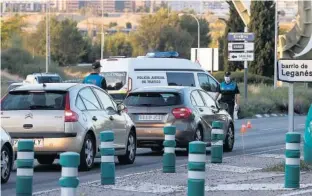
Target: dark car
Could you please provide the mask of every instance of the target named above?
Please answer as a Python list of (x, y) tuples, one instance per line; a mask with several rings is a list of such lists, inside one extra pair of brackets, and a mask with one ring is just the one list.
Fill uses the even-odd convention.
[(224, 124), (223, 128), (226, 135), (224, 142), (224, 151), (232, 151), (234, 144), (234, 123), (230, 116), (226, 110), (227, 106), (223, 104), (221, 105), (214, 101), (210, 95), (201, 89), (192, 87), (167, 87), (148, 87), (137, 89), (128, 94), (124, 102), (127, 107), (128, 113), (137, 127), (137, 143), (138, 147), (146, 148), (150, 148), (154, 151), (162, 151), (163, 148), (162, 143), (164, 139), (163, 127), (169, 125), (175, 125), (177, 130), (176, 137), (177, 147), (183, 148), (188, 147), (188, 143), (195, 140), (207, 142), (208, 147), (210, 145), (211, 137), (211, 126), (213, 121), (222, 121)]

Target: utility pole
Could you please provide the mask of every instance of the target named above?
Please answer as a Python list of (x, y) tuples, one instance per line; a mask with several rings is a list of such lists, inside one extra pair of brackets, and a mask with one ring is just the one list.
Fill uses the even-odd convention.
[(101, 7), (102, 15), (101, 30), (101, 60), (103, 59), (104, 47), (104, 27), (103, 23), (104, 13), (104, 0), (101, 1), (102, 5)]
[(49, 28), (50, 23), (49, 10), (50, 12), (49, 7), (50, 7), (49, 4), (49, 0), (47, 0), (46, 3), (46, 73), (48, 73), (48, 70), (50, 62), (50, 26)]
[(277, 55), (278, 53), (277, 48), (278, 40), (277, 42), (278, 38), (278, 11), (277, 0), (275, 2), (275, 44), (274, 61), (274, 90), (277, 86)]
[[(247, 87), (248, 80), (247, 76), (248, 72), (248, 63), (246, 59), (244, 62), (244, 92), (245, 90), (244, 97), (244, 101), (247, 102), (248, 100), (248, 85)], [(249, 27), (245, 26), (244, 31), (246, 33), (248, 32), (248, 28)], [(247, 52), (245, 49), (245, 53)], [(245, 42), (247, 42), (246, 40)]]

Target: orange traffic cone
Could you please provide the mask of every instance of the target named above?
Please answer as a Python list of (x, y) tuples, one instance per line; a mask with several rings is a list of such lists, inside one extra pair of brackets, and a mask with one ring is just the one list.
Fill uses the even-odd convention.
[(242, 124), (240, 132), (243, 133), (247, 132), (246, 131), (246, 125), (244, 124)]
[(248, 120), (247, 127), (248, 128), (252, 128), (251, 122), (249, 121)]

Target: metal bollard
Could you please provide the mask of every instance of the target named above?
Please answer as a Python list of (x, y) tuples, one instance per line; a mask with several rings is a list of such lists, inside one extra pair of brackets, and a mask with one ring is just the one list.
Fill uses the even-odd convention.
[(189, 142), (189, 146), (188, 167), (188, 196), (204, 196), (205, 194), (205, 177), (206, 149), (206, 143), (199, 141)]
[(17, 161), (16, 162), (17, 166), (16, 179), (16, 196), (31, 196), (32, 194), (33, 180), (33, 173), (34, 153), (34, 144), (33, 140), (19, 140), (18, 143)]
[(223, 147), (224, 133), (223, 129), (222, 122), (218, 121), (214, 121), (212, 124), (211, 148), (211, 163), (222, 163), (223, 155)]
[(115, 150), (113, 145), (114, 137), (114, 133), (111, 131), (103, 131), (100, 133), (101, 147), (100, 145), (101, 159), (101, 184), (104, 185), (114, 185), (115, 183), (115, 163), (114, 158)]
[(60, 154), (60, 165), (62, 166), (62, 170), (61, 177), (59, 180), (59, 184), (61, 187), (61, 196), (75, 196), (76, 194), (76, 190), (79, 184), (78, 173), (78, 167), (80, 163), (80, 156), (78, 153), (72, 152), (66, 152)]
[(163, 142), (164, 149), (163, 162), (163, 173), (175, 173), (176, 169), (175, 167), (176, 161), (175, 149), (176, 145), (175, 136), (176, 131), (176, 127), (174, 126), (167, 126), (165, 127), (164, 128), (165, 139)]
[(286, 149), (285, 156), (286, 154), (285, 173), (285, 188), (299, 188), (300, 186), (300, 147), (301, 137), (300, 133), (295, 132), (291, 132), (286, 134)]

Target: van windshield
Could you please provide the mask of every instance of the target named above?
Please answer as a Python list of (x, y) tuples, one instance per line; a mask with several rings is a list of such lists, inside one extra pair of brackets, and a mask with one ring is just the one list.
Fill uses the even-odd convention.
[(105, 78), (107, 85), (107, 90), (120, 90), (126, 83), (126, 72), (103, 72), (102, 74)]

